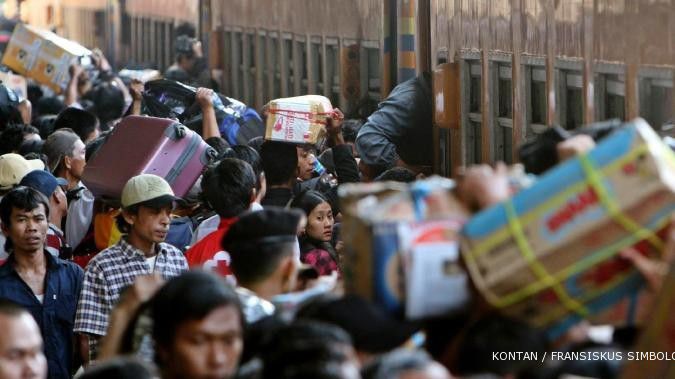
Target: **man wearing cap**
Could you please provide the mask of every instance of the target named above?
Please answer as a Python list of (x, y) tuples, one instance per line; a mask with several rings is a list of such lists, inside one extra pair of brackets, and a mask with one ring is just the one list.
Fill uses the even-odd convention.
[[(0, 199), (9, 191), (18, 184), (26, 174), (34, 170), (44, 170), (45, 167), (43, 162), (37, 159), (33, 160), (27, 160), (21, 155), (13, 153), (0, 155)], [(8, 255), (4, 248), (5, 242), (5, 236), (0, 233), (0, 265), (6, 260)]]
[(61, 255), (62, 250), (66, 245), (63, 233), (60, 228), (61, 223), (67, 212), (67, 204), (66, 195), (62, 187), (67, 185), (67, 181), (62, 178), (57, 178), (47, 171), (41, 170), (34, 170), (26, 175), (21, 181), (20, 185), (32, 188), (43, 194), (49, 201), (49, 229), (48, 229), (45, 249), (55, 257), (67, 258)]
[(91, 359), (95, 359), (98, 340), (105, 335), (108, 324), (108, 316), (124, 288), (131, 285), (138, 276), (153, 274), (161, 275), (165, 279), (177, 276), (188, 269), (187, 262), (180, 250), (164, 242), (169, 228), (175, 196), (169, 184), (161, 177), (149, 174), (143, 174), (131, 178), (124, 187), (121, 198), (122, 212), (117, 219), (118, 228), (124, 235), (119, 242), (95, 256), (86, 267), (83, 288), (80, 296), (74, 328), (75, 332), (80, 334), (80, 343), (83, 353), (82, 359), (87, 362)]
[(44, 246), (49, 223), (49, 203), (45, 196), (36, 190), (28, 187), (17, 187), (5, 195), (0, 203), (0, 218), (2, 222), (2, 231), (7, 237), (7, 249), (10, 253), (8, 260), (0, 268), (0, 298), (10, 300), (20, 305), (29, 311), (37, 322), (45, 342), (44, 350), (48, 365), (48, 378), (70, 378), (74, 353), (74, 344), (73, 325), (79, 292), (82, 286), (83, 276), (82, 269), (74, 263), (59, 259), (46, 252)]

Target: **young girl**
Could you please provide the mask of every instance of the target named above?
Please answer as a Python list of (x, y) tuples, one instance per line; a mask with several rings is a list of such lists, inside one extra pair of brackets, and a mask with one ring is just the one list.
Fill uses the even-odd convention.
[(337, 253), (331, 243), (333, 233), (334, 219), (331, 207), (326, 198), (319, 192), (313, 190), (309, 190), (298, 195), (291, 204), (291, 207), (300, 209), (304, 211), (307, 217), (307, 223), (299, 238), (301, 253), (301, 261), (314, 267), (320, 275), (329, 275), (334, 271), (340, 272)]

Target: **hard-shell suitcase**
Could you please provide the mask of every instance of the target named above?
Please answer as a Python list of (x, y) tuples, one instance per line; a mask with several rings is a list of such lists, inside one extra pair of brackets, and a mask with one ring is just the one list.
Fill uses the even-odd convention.
[(140, 116), (128, 116), (117, 125), (99, 151), (90, 159), (85, 168), (82, 179), (84, 183), (94, 195), (112, 199), (120, 199), (123, 188), (128, 179), (142, 173), (154, 174), (165, 178), (172, 188), (176, 196), (182, 197), (187, 194), (206, 166), (214, 160), (216, 155), (215, 150), (208, 146), (198, 134), (174, 120)]

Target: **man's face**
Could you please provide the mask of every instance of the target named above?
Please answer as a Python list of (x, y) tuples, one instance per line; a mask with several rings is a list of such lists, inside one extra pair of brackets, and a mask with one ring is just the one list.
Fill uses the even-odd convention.
[(235, 373), (243, 346), (241, 319), (238, 311), (234, 306), (228, 305), (214, 310), (201, 320), (193, 320), (185, 322), (177, 328), (173, 345), (168, 349), (160, 349), (161, 358), (166, 364), (165, 370), (169, 377), (176, 378), (209, 379), (224, 379), (232, 377)]
[(40, 204), (35, 209), (28, 211), (21, 209), (13, 208), (10, 218), (11, 224), (2, 226), (4, 234), (10, 239), (16, 252), (34, 252), (43, 250), (49, 225), (44, 204)]
[(42, 379), (47, 377), (47, 362), (42, 350), (42, 339), (37, 325), (30, 314), (23, 312), (20, 316), (0, 315), (0, 328), (3, 332), (0, 335), (0, 378), (5, 379)]
[(164, 241), (168, 232), (171, 219), (171, 212), (173, 207), (169, 204), (161, 208), (155, 208), (143, 206), (139, 206), (138, 214), (134, 215), (127, 215), (127, 222), (132, 225), (133, 232), (144, 241), (148, 243), (159, 243)]
[(312, 178), (313, 174), (315, 157), (310, 149), (300, 148), (302, 147), (296, 147), (297, 151), (298, 161), (296, 176), (300, 179), (304, 181)]
[(70, 167), (69, 170), (72, 176), (78, 179), (80, 179), (82, 175), (84, 168), (86, 164), (85, 158), (86, 150), (85, 145), (82, 141), (78, 139), (75, 143), (72, 156), (64, 158), (67, 159)]

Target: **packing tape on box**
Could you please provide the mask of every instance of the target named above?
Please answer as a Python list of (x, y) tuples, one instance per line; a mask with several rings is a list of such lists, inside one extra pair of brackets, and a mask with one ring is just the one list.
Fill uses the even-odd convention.
[[(543, 266), (539, 263), (522, 230), (522, 224), (529, 222), (532, 218), (536, 217), (538, 212), (534, 211), (524, 217), (518, 217), (511, 200), (506, 205), (508, 228), (500, 233), (496, 233), (465, 254), (465, 259), (472, 260), (486, 253), (504, 238), (503, 233), (508, 233), (514, 238), (521, 253), (531, 269), (537, 276), (538, 280), (505, 296), (498, 296), (490, 291), (485, 292), (486, 299), (495, 307), (504, 308), (519, 302), (543, 290), (550, 288), (554, 290), (562, 304), (569, 310), (582, 315), (587, 311), (577, 300), (583, 301), (597, 294), (593, 292), (589, 293), (576, 300), (571, 298), (559, 284), (573, 275), (577, 274), (614, 255), (623, 248), (631, 246), (640, 241), (647, 240), (659, 250), (663, 247), (663, 242), (651, 231), (642, 227), (622, 212), (619, 208), (615, 200), (605, 189), (601, 180), (602, 171), (598, 170), (590, 161), (586, 155), (581, 155), (580, 160), (587, 180), (577, 183), (550, 200), (551, 202), (568, 197), (570, 193), (578, 192), (581, 187), (589, 185), (611, 218), (631, 233), (631, 235), (590, 255), (554, 274), (548, 273)], [(647, 144), (642, 144), (631, 151), (622, 158), (606, 166), (604, 172), (610, 172), (620, 169), (623, 165), (649, 152)], [(666, 218), (657, 223), (656, 231), (667, 225), (670, 219)], [(619, 284), (624, 277), (619, 277), (614, 282)], [(671, 160), (672, 154), (663, 152)]]

